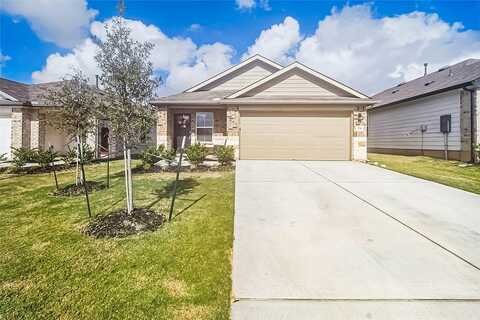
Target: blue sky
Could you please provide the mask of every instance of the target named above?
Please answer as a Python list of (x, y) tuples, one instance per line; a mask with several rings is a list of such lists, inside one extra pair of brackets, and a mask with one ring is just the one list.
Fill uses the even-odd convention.
[[(151, 25), (158, 29), (159, 50), (156, 55), (172, 56), (168, 62), (157, 61), (155, 70), (167, 79), (165, 94), (181, 90), (193, 83), (211, 75), (251, 54), (258, 52), (282, 63), (286, 64), (296, 59), (369, 93), (395, 83), (417, 76), (421, 65), (426, 61), (435, 67), (454, 62), (461, 58), (480, 57), (480, 1), (377, 1), (373, 2), (291, 1), (240, 0), (234, 1), (163, 1), (151, 0), (139, 1), (127, 0), (125, 17), (133, 22), (140, 22), (146, 27)], [(74, 52), (86, 49), (82, 41), (90, 36), (92, 24), (104, 22), (116, 14), (117, 1), (66, 0), (67, 5), (50, 7), (49, 0), (3, 0), (1, 7), (0, 40), (2, 59), (1, 76), (23, 82), (40, 82), (53, 80), (66, 71), (66, 65), (78, 63), (94, 73), (96, 67), (87, 65), (90, 59)], [(165, 44), (164, 37), (177, 40), (185, 49), (172, 49), (171, 44)], [(377, 71), (362, 82), (355, 73), (367, 72), (373, 68)], [(378, 61), (378, 67), (368, 59), (369, 51), (376, 53), (370, 59)], [(175, 60), (176, 50), (185, 58)], [(387, 60), (393, 49), (398, 54)], [(75, 25), (69, 30), (67, 26), (72, 20)], [(208, 47), (217, 42), (217, 48)], [(397, 37), (401, 40), (384, 40)], [(355, 49), (367, 45), (367, 49)], [(68, 39), (79, 39), (71, 43)], [(138, 34), (148, 32), (142, 29)]]

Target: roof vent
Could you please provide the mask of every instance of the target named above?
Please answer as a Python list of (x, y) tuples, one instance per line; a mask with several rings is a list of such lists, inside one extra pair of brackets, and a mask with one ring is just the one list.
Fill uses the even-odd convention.
[(397, 88), (396, 90), (394, 90), (390, 93), (394, 94), (399, 91)]
[(439, 72), (443, 71), (449, 68), (448, 64), (447, 66), (441, 67), (442, 68), (438, 69), (438, 73)]
[(431, 84), (435, 82), (436, 81), (430, 81), (424, 84), (425, 86), (429, 86)]
[(399, 87), (405, 84), (407, 82), (402, 82), (398, 84), (397, 83), (397, 87)]

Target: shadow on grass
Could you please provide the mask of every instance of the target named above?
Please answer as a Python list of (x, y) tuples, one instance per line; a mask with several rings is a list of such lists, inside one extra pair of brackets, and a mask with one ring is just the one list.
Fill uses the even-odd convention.
[[(156, 199), (146, 206), (146, 208), (151, 208), (163, 199), (169, 198), (172, 194), (174, 186), (175, 181), (170, 181), (166, 186), (160, 189), (154, 190), (153, 194), (156, 195)], [(191, 193), (195, 187), (197, 187), (199, 184), (197, 180), (192, 178), (186, 178), (186, 179), (178, 181), (177, 186), (177, 197)]]

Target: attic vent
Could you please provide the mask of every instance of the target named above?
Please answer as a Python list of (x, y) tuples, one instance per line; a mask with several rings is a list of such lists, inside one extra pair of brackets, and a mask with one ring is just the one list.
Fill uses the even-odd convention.
[(436, 81), (430, 81), (424, 84), (425, 86), (429, 86), (431, 84), (435, 82)]
[(445, 67), (441, 67), (438, 71), (439, 72), (443, 71), (449, 68), (449, 66), (443, 66)]
[(397, 88), (396, 90), (394, 90), (390, 93), (394, 94), (399, 91)]

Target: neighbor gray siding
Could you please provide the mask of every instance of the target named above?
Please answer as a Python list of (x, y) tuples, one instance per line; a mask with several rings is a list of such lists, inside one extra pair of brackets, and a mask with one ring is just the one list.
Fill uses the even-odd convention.
[(444, 137), (440, 130), (440, 116), (446, 114), (451, 114), (452, 120), (452, 131), (449, 135), (448, 143), (449, 145), (449, 150), (461, 150), (460, 125), (460, 90), (453, 90), (447, 92), (391, 106), (368, 110), (368, 148), (407, 149), (421, 149), (421, 136), (420, 125), (427, 125), (427, 130), (424, 134), (423, 147), (426, 150), (443, 150), (444, 146)]

